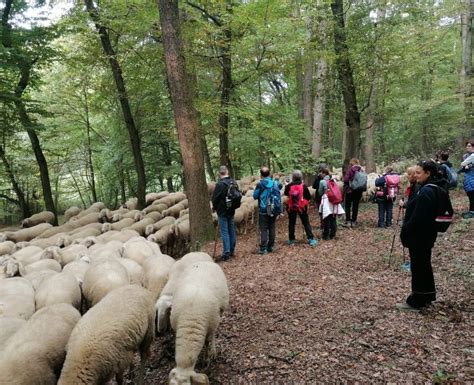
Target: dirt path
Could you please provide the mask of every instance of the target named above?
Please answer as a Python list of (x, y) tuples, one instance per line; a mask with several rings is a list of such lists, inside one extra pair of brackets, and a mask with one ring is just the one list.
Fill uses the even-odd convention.
[[(287, 218), (278, 221), (278, 240), (275, 252), (264, 256), (257, 255), (255, 227), (249, 228), (249, 234), (238, 236), (237, 258), (221, 264), (228, 279), (231, 295), (231, 304), (224, 316), (217, 337), (218, 359), (208, 368), (196, 368), (209, 375), (211, 384), (299, 384), (307, 383), (388, 381), (393, 382), (474, 381), (473, 299), (474, 221), (458, 220), (445, 235), (439, 237), (433, 253), (433, 262), (438, 295), (438, 302), (422, 314), (398, 312), (393, 305), (403, 300), (409, 292), (410, 274), (400, 270), (402, 249), (397, 241), (391, 268), (386, 267), (394, 230), (375, 228), (377, 205), (363, 204), (360, 218), (360, 226), (355, 229), (344, 229), (339, 226), (336, 240), (320, 242), (316, 248), (310, 248), (303, 240), (301, 224), (297, 229), (298, 245), (287, 246)], [(171, 348), (164, 349), (160, 339), (156, 345), (152, 359), (154, 369), (148, 370), (146, 384), (164, 384), (174, 364)], [(459, 192), (454, 201), (459, 213), (466, 198)], [(212, 253), (212, 244), (206, 249)], [(316, 223), (313, 215), (313, 228)]]

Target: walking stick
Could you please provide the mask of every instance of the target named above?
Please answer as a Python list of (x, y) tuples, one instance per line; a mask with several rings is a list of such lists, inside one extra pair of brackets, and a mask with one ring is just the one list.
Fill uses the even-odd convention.
[(401, 211), (403, 210), (403, 206), (399, 206), (399, 210), (398, 212), (396, 224), (394, 232), (392, 241), (391, 246), (389, 257), (388, 266), (389, 268), (391, 265), (391, 260), (394, 246), (395, 238), (397, 233), (399, 222)]

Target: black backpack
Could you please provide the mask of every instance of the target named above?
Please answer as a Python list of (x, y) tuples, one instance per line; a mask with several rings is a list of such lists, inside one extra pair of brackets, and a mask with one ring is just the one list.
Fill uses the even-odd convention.
[(444, 189), (434, 184), (427, 184), (426, 186), (434, 187), (436, 190), (437, 208), (435, 220), (435, 227), (438, 232), (446, 232), (453, 220), (453, 216), (454, 212), (450, 198), (448, 192)]
[(231, 180), (229, 185), (225, 199), (226, 210), (229, 211), (235, 210), (240, 207), (242, 195), (235, 181)]

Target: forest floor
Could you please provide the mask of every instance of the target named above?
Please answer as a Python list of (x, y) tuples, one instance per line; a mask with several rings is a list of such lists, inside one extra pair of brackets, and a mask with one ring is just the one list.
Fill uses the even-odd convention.
[[(291, 384), (349, 382), (465, 383), (474, 380), (474, 330), (473, 326), (474, 252), (474, 220), (463, 220), (456, 214), (456, 221), (445, 234), (440, 235), (433, 250), (433, 262), (438, 301), (421, 313), (401, 312), (394, 307), (397, 302), (403, 302), (410, 290), (410, 273), (401, 270), (403, 252), (397, 235), (390, 268), (388, 264), (391, 243), (396, 229), (376, 229), (377, 205), (362, 203), (358, 228), (348, 229), (338, 226), (336, 240), (319, 242), (313, 249), (305, 241), (301, 224), (297, 227), (298, 244), (287, 246), (287, 216), (278, 219), (276, 251), (263, 256), (257, 254), (257, 237), (255, 226), (250, 227), (247, 234), (238, 236), (237, 256), (228, 262), (219, 262), (228, 279), (230, 291), (230, 306), (224, 315), (217, 334), (217, 359), (207, 368), (197, 365), (197, 371), (207, 373), (211, 384)], [(160, 339), (156, 342), (146, 376), (145, 384), (166, 384), (169, 371), (174, 367), (173, 348)], [(464, 211), (468, 199), (461, 191), (452, 196), (456, 212)], [(312, 223), (317, 235), (316, 215), (313, 210)], [(214, 244), (209, 244), (206, 250), (212, 254)], [(394, 208), (394, 224), (399, 210)]]

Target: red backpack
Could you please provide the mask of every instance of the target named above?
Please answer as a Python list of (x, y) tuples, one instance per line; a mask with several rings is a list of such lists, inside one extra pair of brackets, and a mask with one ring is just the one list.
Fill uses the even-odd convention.
[(290, 188), (289, 192), (288, 207), (289, 211), (292, 211), (303, 212), (306, 207), (309, 203), (303, 196), (303, 183), (299, 184), (293, 184)]
[(338, 204), (342, 203), (342, 193), (339, 187), (335, 181), (333, 180), (335, 179), (331, 179), (327, 181), (327, 189), (326, 194), (330, 203), (334, 205), (338, 205)]

